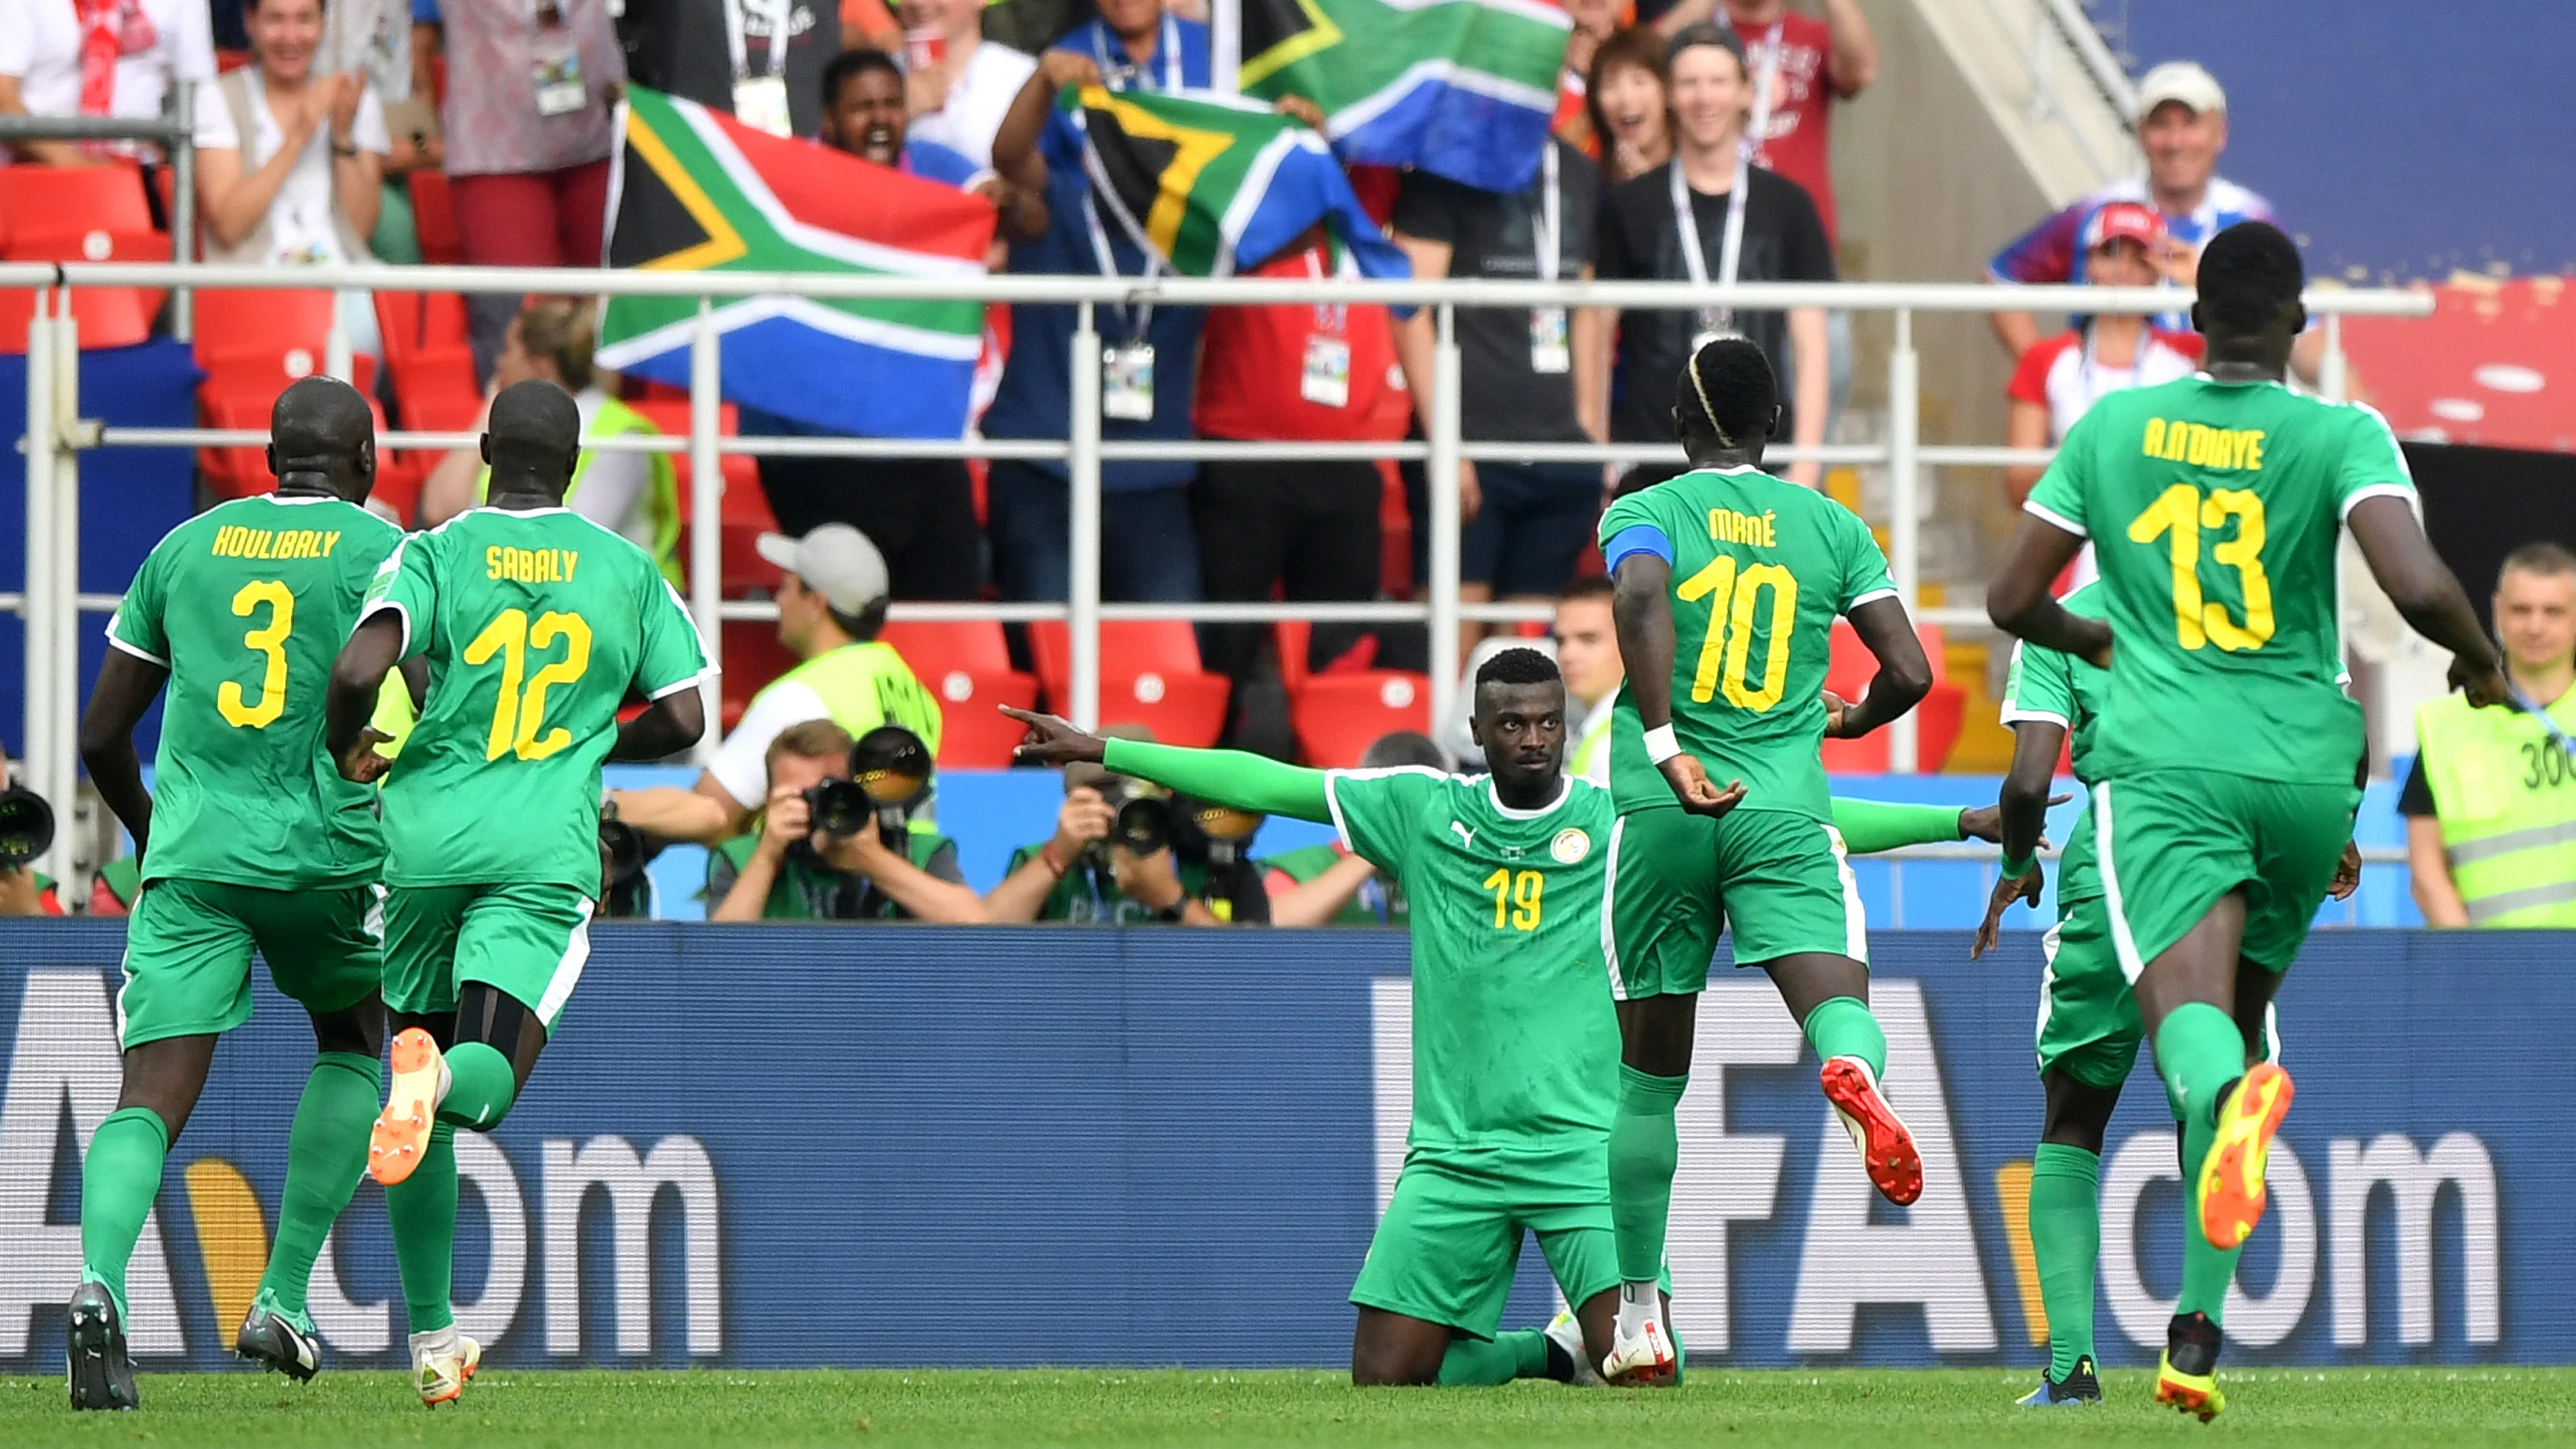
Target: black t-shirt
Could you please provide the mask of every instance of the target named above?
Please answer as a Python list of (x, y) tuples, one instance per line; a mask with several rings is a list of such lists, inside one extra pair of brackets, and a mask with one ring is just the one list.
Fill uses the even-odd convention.
[(2431, 817), (2437, 814), (2436, 804), (2430, 790), (2420, 750), (2402, 787), (2398, 802), (2399, 814), (2408, 817)]
[[(1802, 187), (1764, 168), (1750, 168), (1737, 279), (1744, 281), (1835, 281), (1835, 260), (1813, 203)], [(1625, 385), (1613, 419), (1613, 437), (1625, 441), (1670, 442), (1676, 388), (1700, 319), (1688, 311), (1627, 311), (1621, 317), (1617, 356)], [(1599, 226), (1597, 274), (1602, 280), (1688, 280), (1681, 239), (1671, 200), (1668, 171), (1675, 161), (1619, 185), (1608, 192)], [(1793, 385), (1787, 366), (1787, 317), (1778, 311), (1737, 313), (1732, 325), (1764, 350), (1778, 375), (1784, 410), (1781, 437), (1788, 437)], [(1709, 279), (1719, 279), (1730, 196), (1693, 192), (1690, 200)]]
[[(628, 45), (630, 78), (637, 84), (666, 91), (730, 115), (734, 107), (733, 77), (726, 7), (735, 5), (742, 14), (747, 72), (750, 77), (768, 76), (774, 8), (767, 0), (629, 0), (619, 32)], [(820, 128), (822, 74), (842, 49), (837, 7), (824, 0), (791, 0), (787, 7), (789, 39), (784, 79), (792, 128), (798, 137), (814, 137)]]
[[(1533, 316), (1527, 308), (1461, 308), (1456, 323), (1462, 366), (1462, 431), (1471, 440), (1568, 442), (1585, 440), (1577, 416), (1572, 372), (1540, 373), (1533, 368)], [(1418, 170), (1408, 173), (1392, 219), (1397, 232), (1452, 246), (1451, 276), (1535, 281), (1539, 276), (1537, 238), (1544, 225), (1546, 186), (1544, 168), (1529, 190), (1515, 197), (1479, 190)], [(1602, 176), (1596, 163), (1562, 141), (1552, 141), (1559, 157), (1559, 279), (1571, 281), (1594, 259)]]

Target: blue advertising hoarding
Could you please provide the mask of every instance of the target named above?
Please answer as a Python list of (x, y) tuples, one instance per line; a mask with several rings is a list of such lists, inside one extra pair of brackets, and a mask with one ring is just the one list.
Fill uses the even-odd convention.
[[(1411, 1084), (1405, 938), (1398, 932), (602, 925), (584, 979), (523, 1102), (491, 1139), (460, 1133), (459, 1317), (504, 1365), (1334, 1365), (1347, 1360), (1350, 1284), (1400, 1157)], [(2576, 1006), (2562, 934), (2319, 933), (2281, 995), (2285, 1056), (2301, 1093), (2273, 1165), (2273, 1209), (2246, 1256), (2230, 1318), (2233, 1363), (2565, 1362), (2576, 1358), (2576, 1254), (2559, 1194), (2569, 1088), (2546, 1064)], [(1969, 963), (1962, 933), (1880, 933), (1874, 1001), (1890, 1036), (1889, 1092), (1925, 1147), (1927, 1193), (1904, 1212), (1877, 1201), (1814, 1085), (1814, 1063), (1766, 980), (1721, 977), (1704, 1002), (1671, 1236), (1678, 1325), (1696, 1359), (1741, 1365), (2035, 1362), (2038, 1307), (2019, 1201), (2040, 1116), (2029, 1046), (2039, 962), (2035, 935), (2010, 936), (2000, 959)], [(53, 1372), (61, 1363), (59, 1307), (78, 1278), (78, 1153), (117, 1097), (113, 997), (119, 923), (0, 923), (0, 1372)], [(145, 1368), (222, 1364), (274, 1222), (288, 1119), (313, 1047), (301, 1014), (262, 983), (257, 1020), (225, 1044), (134, 1260), (129, 1328)], [(2106, 1151), (2101, 1350), (2109, 1364), (2152, 1363), (2179, 1274), (2180, 1193), (2161, 1091), (2142, 1078), (2126, 1097)], [(312, 1307), (338, 1363), (392, 1362), (406, 1332), (380, 1192), (364, 1185), (317, 1277)], [(1528, 1253), (1507, 1322), (1543, 1322), (1553, 1291)]]

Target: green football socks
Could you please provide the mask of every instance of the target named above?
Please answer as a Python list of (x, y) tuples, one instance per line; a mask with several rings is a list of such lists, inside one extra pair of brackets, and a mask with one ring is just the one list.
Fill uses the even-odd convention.
[(512, 1063), (497, 1048), (482, 1042), (463, 1042), (444, 1054), (450, 1077), (450, 1086), (437, 1111), (440, 1121), (486, 1132), (501, 1122), (513, 1104), (517, 1085)]
[(2246, 1047), (2234, 1017), (2215, 1005), (2190, 1001), (2171, 1010), (2155, 1034), (2154, 1049), (2157, 1067), (2186, 1123), (2186, 1154), (2193, 1165), (2199, 1158), (2188, 1149), (2189, 1126), (2196, 1123), (2205, 1133), (2213, 1129), (2218, 1095), (2227, 1085), (2244, 1074)]
[(305, 1315), (308, 1279), (336, 1218), (347, 1206), (366, 1168), (371, 1129), (382, 1093), (382, 1065), (377, 1059), (352, 1053), (323, 1053), (314, 1065), (291, 1125), (287, 1174), (281, 1198), (275, 1239), (260, 1287), (285, 1314), (300, 1320)]
[(82, 1164), (81, 1232), (84, 1280), (105, 1283), (122, 1318), (126, 1311), (126, 1274), (131, 1255), (159, 1190), (171, 1135), (161, 1117), (150, 1108), (130, 1107), (113, 1112), (95, 1132)]
[(1689, 1081), (1687, 1075), (1662, 1078), (1621, 1064), (1620, 1096), (1609, 1139), (1609, 1169), (1615, 1247), (1621, 1279), (1631, 1283), (1655, 1283), (1662, 1273), (1672, 1185), (1678, 1162), (1678, 1138), (1675, 1112)]
[(2100, 1246), (2099, 1154), (2069, 1145), (2042, 1142), (2035, 1151), (2029, 1191), (2028, 1226), (2048, 1328), (2050, 1351), (2049, 1378), (2062, 1383), (2082, 1358), (2093, 1354), (2097, 1264)]
[(451, 1298), (454, 1238), (458, 1209), (458, 1180), (453, 1143), (455, 1127), (444, 1120), (434, 1123), (419, 1163), (404, 1181), (384, 1191), (407, 1307), (410, 1332), (416, 1335), (445, 1329), (453, 1325)]
[(1453, 1339), (1444, 1355), (1436, 1382), (1443, 1387), (1503, 1385), (1520, 1378), (1546, 1377), (1548, 1365), (1548, 1341), (1542, 1329), (1525, 1329), (1499, 1333), (1493, 1340)]
[(1840, 1057), (1856, 1058), (1867, 1065), (1874, 1080), (1885, 1077), (1886, 1037), (1867, 1005), (1856, 997), (1833, 997), (1817, 1005), (1802, 1022), (1802, 1030), (1822, 1061)]

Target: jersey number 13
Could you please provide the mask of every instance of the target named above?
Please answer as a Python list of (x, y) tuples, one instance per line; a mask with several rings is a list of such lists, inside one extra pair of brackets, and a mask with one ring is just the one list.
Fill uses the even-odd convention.
[[(2269, 582), (2260, 557), (2266, 537), (2262, 497), (2249, 490), (2213, 489), (2205, 497), (2190, 483), (2174, 483), (2128, 526), (2127, 535), (2133, 542), (2148, 543), (2163, 535), (2168, 538), (2178, 642), (2184, 650), (2198, 650), (2213, 642), (2225, 653), (2259, 649), (2273, 636), (2276, 627)], [(2235, 535), (2216, 542), (2210, 552), (2214, 563), (2237, 570), (2246, 617), (2240, 626), (2221, 602), (2205, 601), (2199, 575), (2202, 531), (2222, 529), (2232, 516), (2236, 521)]]

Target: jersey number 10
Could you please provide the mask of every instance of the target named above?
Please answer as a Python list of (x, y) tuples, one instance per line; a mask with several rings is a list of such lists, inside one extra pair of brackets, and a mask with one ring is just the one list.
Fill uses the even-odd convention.
[[(555, 686), (579, 681), (589, 661), (593, 633), (579, 614), (546, 612), (531, 622), (523, 609), (503, 610), (466, 648), (460, 658), (467, 666), (480, 666), (500, 657), (502, 672), (486, 753), (487, 761), (513, 755), (520, 760), (541, 760), (571, 745), (571, 736), (564, 727), (544, 728), (548, 692)], [(540, 667), (532, 678), (525, 675), (529, 650), (545, 650), (561, 640), (565, 647), (564, 657)]]
[[(2260, 556), (2266, 537), (2262, 497), (2249, 490), (2214, 489), (2204, 498), (2191, 483), (2174, 483), (2128, 526), (2127, 537), (2141, 544), (2168, 535), (2176, 624), (2181, 648), (2196, 651), (2213, 642), (2225, 653), (2259, 649), (2273, 636), (2276, 627), (2269, 584)], [(2243, 625), (2235, 623), (2223, 602), (2205, 601), (2198, 571), (2202, 530), (2223, 528), (2232, 515), (2237, 521), (2236, 534), (2211, 548), (2213, 562), (2237, 570), (2246, 614)]]
[[(1798, 589), (1794, 576), (1779, 564), (1758, 564), (1742, 568), (1733, 556), (1720, 556), (1677, 586), (1677, 598), (1685, 604), (1708, 600), (1709, 618), (1692, 683), (1691, 698), (1696, 703), (1710, 703), (1722, 685), (1726, 700), (1737, 708), (1756, 713), (1767, 712), (1782, 701), (1787, 681), (1790, 641), (1796, 616)], [(1770, 591), (1764, 671), (1758, 687), (1748, 680), (1754, 631), (1762, 590)]]

